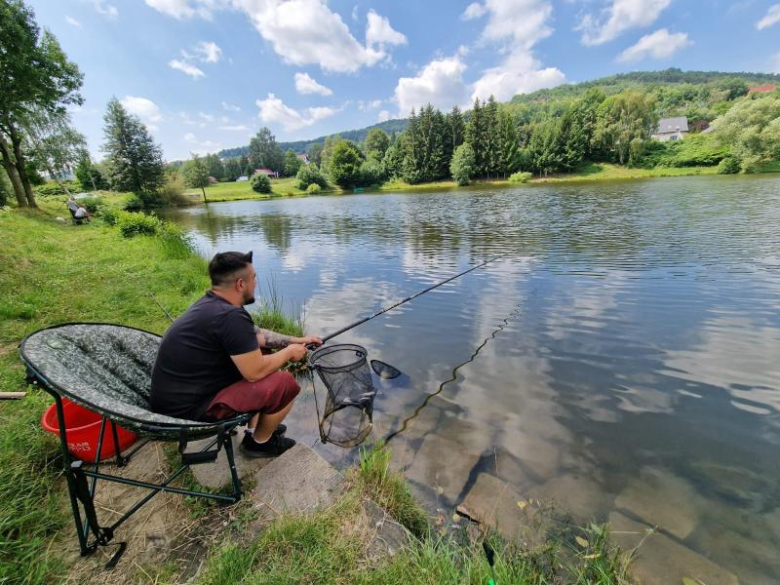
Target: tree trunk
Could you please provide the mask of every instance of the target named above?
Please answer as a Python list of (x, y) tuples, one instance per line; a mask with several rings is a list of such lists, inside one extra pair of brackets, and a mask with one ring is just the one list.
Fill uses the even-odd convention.
[(206, 196), (206, 194), (205, 189), (203, 185), (201, 185), (202, 193), (203, 193), (204, 203), (207, 204), (208, 202)]
[(0, 152), (2, 152), (2, 163), (12, 184), (19, 207), (27, 207), (28, 203), (26, 197), (15, 163), (12, 158), (10, 150), (10, 146), (2, 135), (0, 135)]
[(16, 164), (28, 205), (33, 208), (38, 208), (35, 198), (26, 170), (25, 161), (21, 146), (22, 138), (11, 123), (9, 124), (10, 136), (12, 141), (14, 153), (16, 160)]

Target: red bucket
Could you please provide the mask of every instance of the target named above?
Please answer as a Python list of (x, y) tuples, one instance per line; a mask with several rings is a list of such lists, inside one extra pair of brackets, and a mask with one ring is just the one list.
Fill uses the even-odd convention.
[[(94, 462), (96, 459), (102, 416), (64, 398), (62, 399), (67, 435), (68, 450), (75, 458), (88, 462)], [(59, 427), (57, 415), (56, 404), (52, 404), (44, 413), (41, 422), (44, 430), (59, 435)], [(117, 450), (114, 441), (110, 423), (106, 423), (101, 453), (101, 460), (109, 459), (115, 455)], [(117, 425), (117, 431), (120, 453), (134, 443), (139, 437)]]

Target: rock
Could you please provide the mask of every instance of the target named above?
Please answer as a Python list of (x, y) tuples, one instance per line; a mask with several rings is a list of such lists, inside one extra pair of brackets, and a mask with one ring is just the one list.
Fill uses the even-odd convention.
[(543, 543), (552, 526), (552, 522), (535, 503), (531, 504), (506, 483), (491, 475), (480, 473), (475, 483), (464, 499), (456, 508), (458, 513), (476, 522), (494, 528), (506, 539), (516, 541), (528, 547), (534, 547)]
[(600, 485), (585, 475), (565, 474), (553, 478), (541, 485), (532, 487), (526, 492), (527, 496), (547, 502), (553, 502), (558, 512), (571, 514), (578, 523), (590, 522), (597, 518), (602, 518), (610, 501), (609, 496)]
[(336, 501), (343, 491), (345, 482), (345, 477), (319, 455), (308, 447), (299, 443), (281, 456), (273, 460), (254, 475), (256, 486), (248, 496), (265, 517), (270, 518), (286, 513), (305, 513), (317, 508), (327, 507)]
[(638, 585), (674, 585), (683, 583), (684, 577), (696, 583), (704, 583), (708, 585), (738, 585), (739, 581), (735, 575), (685, 546), (658, 532), (653, 532), (650, 526), (632, 520), (618, 512), (612, 512), (609, 517), (611, 540), (625, 551), (630, 551), (639, 545), (630, 568), (630, 573)]
[(615, 507), (629, 512), (651, 526), (659, 526), (680, 539), (688, 537), (697, 526), (699, 519), (698, 507), (695, 503), (702, 500), (694, 489), (685, 481), (660, 468), (643, 468), (637, 478), (630, 480), (626, 488), (618, 496), (615, 501)]
[(370, 500), (365, 500), (362, 505), (360, 523), (364, 525), (367, 530), (369, 537), (366, 554), (369, 560), (376, 561), (393, 556), (402, 548), (410, 545), (414, 540), (412, 535), (404, 526), (390, 518), (386, 511)]
[[(194, 465), (190, 467), (197, 482), (202, 486), (212, 489), (217, 489), (230, 484), (231, 476), (224, 448), (219, 452), (216, 462)], [(255, 473), (271, 462), (273, 459), (261, 459), (245, 457), (238, 448), (244, 435), (240, 428), (238, 434), (232, 437), (236, 466), (239, 476), (243, 478)], [(188, 443), (187, 452), (198, 451), (210, 443), (214, 438), (208, 438)]]

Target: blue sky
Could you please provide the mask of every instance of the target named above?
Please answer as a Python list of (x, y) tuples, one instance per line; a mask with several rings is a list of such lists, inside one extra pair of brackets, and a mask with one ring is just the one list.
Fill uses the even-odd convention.
[(103, 114), (108, 100), (114, 95), (149, 126), (168, 160), (188, 158), (190, 152), (202, 153), (245, 144), (263, 124), (271, 128), (279, 140), (305, 139), (407, 115), (410, 109), (429, 102), (445, 110), (494, 93), (501, 102), (518, 93), (630, 71), (674, 67), (699, 70), (780, 72), (780, 4), (771, 0), (400, 0), (28, 0), (40, 24), (50, 29), (85, 74), (83, 107), (73, 112), (74, 125), (87, 136), (93, 155), (101, 157)]

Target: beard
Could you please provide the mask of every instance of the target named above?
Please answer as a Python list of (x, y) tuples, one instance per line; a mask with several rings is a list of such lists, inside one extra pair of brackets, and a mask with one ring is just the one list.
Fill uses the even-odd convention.
[(247, 294), (245, 294), (243, 301), (243, 306), (254, 304), (256, 300), (254, 295), (251, 293)]

